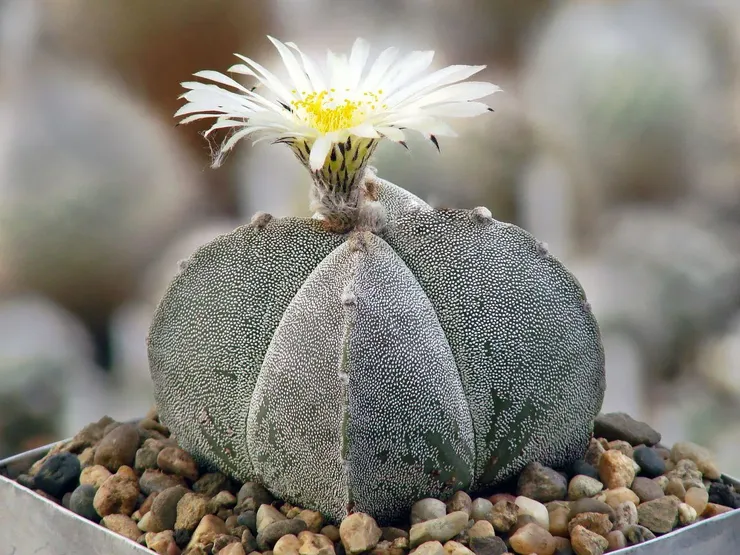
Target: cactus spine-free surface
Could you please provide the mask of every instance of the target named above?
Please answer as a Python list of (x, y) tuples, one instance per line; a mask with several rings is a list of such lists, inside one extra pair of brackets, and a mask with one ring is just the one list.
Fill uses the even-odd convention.
[(182, 267), (156, 312), (149, 339), (150, 360), (161, 418), (200, 461), (241, 479), (259, 481), (282, 498), (339, 520), (351, 510), (368, 512), (383, 522), (395, 519), (420, 497), (449, 495), (457, 489), (478, 490), (512, 476), (533, 460), (558, 467), (583, 455), (604, 391), (604, 362), (598, 329), (579, 284), (541, 244), (521, 228), (494, 220), (486, 210), (435, 210), (395, 185), (375, 179), (375, 189), (389, 222), (378, 232), (358, 230), (343, 234), (326, 231), (320, 220), (262, 216), (202, 247)]

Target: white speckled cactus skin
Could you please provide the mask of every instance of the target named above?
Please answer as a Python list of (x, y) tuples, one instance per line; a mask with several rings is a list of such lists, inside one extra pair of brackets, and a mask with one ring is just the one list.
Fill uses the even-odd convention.
[(338, 521), (351, 511), (365, 511), (384, 523), (400, 518), (418, 498), (450, 495), (456, 490), (478, 491), (510, 477), (534, 460), (556, 467), (583, 455), (604, 394), (604, 358), (598, 328), (578, 282), (532, 236), (515, 226), (495, 221), (485, 209), (435, 211), (416, 197), (387, 182), (376, 180), (377, 194), (388, 215), (388, 225), (378, 233), (355, 231), (342, 235), (326, 231), (319, 220), (262, 217), (198, 249), (174, 280), (156, 312), (149, 338), (149, 357), (161, 419), (200, 461), (241, 479), (261, 482), (277, 496)]

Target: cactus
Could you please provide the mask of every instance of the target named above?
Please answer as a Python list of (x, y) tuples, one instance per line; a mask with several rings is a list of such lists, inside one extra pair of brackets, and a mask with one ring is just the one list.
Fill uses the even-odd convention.
[[(330, 144), (325, 159), (315, 154), (322, 138), (287, 140), (301, 161), (313, 169), (315, 218), (274, 218), (262, 212), (248, 224), (203, 246), (184, 262), (156, 310), (149, 334), (149, 360), (161, 419), (200, 462), (240, 479), (260, 482), (278, 497), (338, 520), (353, 511), (364, 511), (384, 523), (396, 520), (420, 497), (446, 497), (459, 490), (479, 491), (513, 476), (532, 460), (559, 467), (583, 455), (604, 394), (604, 359), (597, 326), (578, 281), (535, 239), (521, 228), (495, 220), (488, 209), (436, 210), (403, 189), (376, 177), (366, 166), (367, 156), (356, 154), (373, 148), (373, 142), (352, 135), (346, 143)], [(199, 93), (185, 99), (207, 109), (207, 97)]]

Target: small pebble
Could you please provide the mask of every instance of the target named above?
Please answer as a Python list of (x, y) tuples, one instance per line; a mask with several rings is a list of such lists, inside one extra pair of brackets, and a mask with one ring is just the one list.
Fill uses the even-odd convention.
[(274, 501), (273, 496), (262, 486), (254, 482), (246, 482), (240, 489), (237, 495), (237, 507), (240, 511), (247, 510), (252, 510), (257, 511), (261, 505), (268, 505)]
[(664, 496), (665, 494), (661, 487), (651, 479), (646, 477), (636, 477), (633, 482), (631, 488), (634, 493), (638, 496), (641, 502), (647, 502)]
[(471, 510), (469, 514), (471, 519), (475, 521), (486, 520), (491, 520), (494, 505), (491, 501), (485, 498), (477, 498), (472, 501)]
[(201, 520), (192, 535), (190, 541), (187, 546), (187, 550), (197, 546), (205, 546), (215, 541), (216, 537), (222, 534), (226, 534), (226, 527), (224, 521), (213, 515), (205, 515)]
[(537, 462), (534, 462), (527, 465), (520, 474), (517, 485), (517, 496), (523, 496), (544, 503), (565, 498), (567, 491), (567, 481), (565, 477), (558, 472)]
[(448, 513), (459, 511), (463, 511), (471, 515), (472, 507), (472, 499), (467, 493), (458, 489), (446, 503), (446, 509)]
[(509, 541), (512, 548), (517, 554), (528, 555), (534, 554), (539, 555), (553, 555), (555, 550), (555, 543), (551, 534), (546, 530), (536, 524), (531, 523), (519, 528), (515, 533), (510, 536)]
[(638, 514), (638, 523), (654, 533), (664, 534), (669, 532), (678, 524), (678, 507), (681, 501), (673, 496), (665, 496), (665, 497), (644, 503), (640, 504), (637, 508)]
[(661, 439), (661, 435), (647, 424), (636, 420), (624, 413), (617, 412), (613, 413), (599, 414), (596, 418), (594, 424), (594, 436), (604, 438), (609, 441), (618, 440), (623, 440), (628, 442), (632, 445), (638, 445), (643, 444), (649, 446), (659, 443)]
[(699, 471), (707, 478), (711, 480), (718, 480), (721, 476), (714, 460), (713, 456), (709, 450), (694, 443), (686, 441), (675, 443), (671, 449), (671, 459), (675, 464), (682, 460), (691, 460), (696, 464)]
[(609, 442), (607, 446), (607, 450), (614, 450), (618, 451), (622, 453), (629, 458), (633, 458), (634, 449), (630, 443), (626, 441), (622, 440), (614, 440)]
[(181, 476), (191, 481), (196, 481), (198, 477), (198, 467), (191, 455), (179, 447), (166, 447), (159, 452), (157, 459), (157, 466), (164, 472), (178, 476)]
[(626, 538), (624, 534), (621, 530), (612, 530), (606, 537), (608, 544), (607, 550), (610, 552), (627, 547), (627, 542)]
[(227, 476), (220, 472), (210, 472), (201, 475), (193, 484), (192, 489), (193, 492), (203, 494), (209, 497), (215, 496), (218, 492), (231, 489), (231, 481)]
[(112, 472), (116, 472), (120, 466), (133, 466), (136, 453), (139, 447), (140, 436), (136, 426), (132, 424), (120, 424), (111, 430), (105, 435), (95, 449), (94, 464), (103, 466)]
[(301, 546), (301, 543), (297, 536), (292, 534), (288, 534), (283, 536), (276, 541), (272, 550), (274, 555), (299, 555), (299, 551)]
[[(447, 512), (446, 504), (441, 500), (433, 498), (425, 498), (418, 501), (412, 505), (410, 518), (412, 524), (443, 517)], [(491, 504), (487, 500), (483, 499), (485, 502)]]
[(447, 555), (473, 555), (473, 552), (464, 545), (462, 543), (450, 540), (444, 544), (444, 550)]
[[(339, 527), (340, 539), (345, 550), (348, 555), (354, 555), (372, 549), (378, 542), (382, 535), (382, 531), (373, 518), (369, 515), (364, 513), (358, 512), (350, 515), (343, 520)], [(427, 521), (414, 526), (423, 526), (434, 521)], [(467, 515), (465, 515), (465, 521), (467, 524)], [(454, 514), (465, 514), (463, 513), (451, 513)], [(418, 542), (417, 545), (424, 542)]]
[(633, 457), (636, 463), (640, 466), (642, 475), (649, 478), (654, 478), (663, 475), (666, 471), (666, 466), (665, 461), (652, 447), (642, 446), (634, 449)]
[(305, 522), (309, 531), (315, 533), (319, 533), (324, 525), (324, 519), (322, 515), (317, 511), (305, 509), (300, 511), (296, 517), (297, 518)]
[(578, 459), (572, 463), (568, 469), (568, 473), (571, 479), (576, 476), (580, 475), (587, 476), (596, 480), (600, 479), (599, 478), (598, 471), (596, 467), (582, 459)]
[(697, 512), (692, 506), (685, 503), (681, 503), (678, 508), (679, 523), (684, 526), (689, 525), (695, 522), (697, 518)]
[(473, 526), (468, 529), (468, 538), (481, 537), (491, 537), (495, 536), (495, 530), (491, 522), (484, 520), (478, 520)]
[(573, 528), (571, 535), (571, 544), (574, 551), (577, 555), (603, 555), (608, 547), (608, 541), (602, 536), (587, 529), (579, 525)]
[(271, 505), (266, 504), (262, 504), (257, 511), (256, 516), (256, 525), (258, 533), (262, 532), (265, 528), (274, 522), (279, 521), (286, 520), (286, 516), (279, 511), (278, 509)]
[(339, 528), (334, 525), (326, 525), (321, 530), (321, 534), (329, 538), (333, 542), (340, 542), (340, 537)]
[(672, 495), (682, 500), (685, 499), (686, 489), (682, 481), (678, 478), (672, 478), (667, 481), (664, 491), (666, 495)]
[(654, 533), (645, 527), (640, 525), (635, 525), (622, 530), (625, 536), (629, 545), (635, 545), (654, 539), (655, 537)]
[(637, 505), (640, 501), (638, 495), (630, 489), (626, 487), (613, 488), (602, 493), (605, 503), (614, 508), (627, 501), (631, 501)]
[(740, 495), (735, 492), (729, 485), (722, 483), (715, 482), (710, 484), (708, 492), (708, 500), (710, 502), (730, 507), (734, 509), (740, 507)]
[(179, 553), (174, 536), (174, 532), (170, 530), (159, 532), (150, 532), (145, 535), (145, 542), (147, 547), (159, 555), (167, 555), (175, 550), (175, 552)]
[[(467, 528), (468, 522), (468, 515), (463, 511), (457, 511), (440, 518), (412, 525), (409, 534), (410, 545), (412, 548), (428, 541), (433, 541), (446, 542)], [(340, 535), (344, 525), (345, 520), (340, 527)]]
[(600, 441), (594, 438), (592, 438), (589, 443), (587, 450), (584, 456), (584, 461), (588, 464), (592, 466), (597, 469), (600, 463), (601, 458), (606, 450)]
[(298, 539), (300, 543), (299, 555), (335, 555), (335, 551), (333, 543), (328, 537), (308, 531), (303, 531), (298, 534)]
[(575, 555), (569, 538), (559, 537), (554, 536), (553, 538), (555, 547), (555, 555)]
[(592, 497), (598, 494), (603, 488), (603, 484), (598, 480), (585, 475), (576, 475), (571, 480), (568, 487), (568, 498), (571, 500), (576, 500), (585, 497)]
[(306, 523), (298, 519), (286, 519), (273, 522), (263, 528), (258, 534), (256, 538), (257, 544), (261, 552), (272, 548), (279, 538), (290, 534), (297, 535), (307, 529)]
[(692, 460), (685, 459), (675, 463), (675, 467), (666, 474), (669, 479), (678, 478), (683, 484), (685, 489), (689, 489), (691, 487), (703, 487), (704, 485), (701, 472), (698, 469), (697, 465)]
[(660, 486), (663, 491), (665, 492), (666, 487), (670, 480), (664, 475), (653, 478), (653, 481)]
[(219, 555), (246, 555), (246, 551), (241, 543), (230, 543), (216, 553)]
[(569, 515), (570, 510), (568, 506), (563, 506), (561, 505), (550, 508), (550, 504), (548, 504), (549, 520), (549, 530), (552, 535), (562, 537), (568, 537), (569, 533), (568, 524), (570, 520)]
[(107, 479), (100, 487), (94, 496), (93, 505), (98, 514), (103, 517), (114, 514), (122, 514), (128, 516), (132, 514), (136, 506), (140, 492), (138, 487), (136, 481), (118, 474), (114, 474)]
[(734, 510), (730, 507), (721, 505), (710, 502), (706, 506), (704, 511), (701, 516), (707, 518), (711, 518), (725, 513)]
[(608, 515), (600, 513), (581, 513), (573, 518), (568, 524), (568, 528), (571, 535), (573, 530), (576, 526), (581, 526), (590, 531), (605, 537), (612, 530), (613, 525)]
[(139, 479), (139, 486), (144, 494), (148, 495), (154, 492), (160, 492), (171, 487), (180, 486), (186, 487), (185, 480), (181, 477), (166, 474), (158, 470), (148, 469), (147, 468)]
[(686, 503), (693, 507), (700, 516), (704, 511), (709, 500), (709, 494), (705, 488), (691, 487), (686, 493), (684, 498)]
[(177, 486), (167, 489), (158, 494), (152, 503), (150, 511), (145, 514), (150, 518), (151, 524), (147, 531), (156, 533), (175, 528), (177, 513), (177, 509), (179, 502), (188, 491), (187, 489), (181, 486)]
[(137, 541), (141, 533), (135, 522), (128, 516), (121, 514), (112, 514), (103, 517), (101, 521), (102, 526), (133, 541)]
[(539, 526), (545, 530), (549, 530), (549, 514), (546, 507), (542, 503), (523, 496), (517, 497), (515, 502), (518, 507), (519, 514), (527, 514), (533, 517)]
[(495, 503), (493, 507), (490, 521), (494, 529), (498, 533), (508, 533), (516, 523), (519, 512), (519, 507), (514, 501), (503, 500)]
[(69, 509), (80, 516), (94, 522), (99, 522), (101, 517), (94, 508), (93, 502), (96, 492), (95, 487), (89, 484), (84, 484), (77, 487), (71, 494), (69, 502)]
[(441, 542), (437, 541), (427, 541), (417, 547), (413, 552), (417, 555), (445, 555), (445, 551), (443, 546)]
[(475, 537), (470, 539), (469, 545), (471, 550), (477, 555), (502, 555), (508, 552), (508, 549), (505, 542), (501, 538), (497, 537), (479, 538)]
[(97, 489), (113, 474), (108, 469), (101, 465), (93, 465), (82, 470), (79, 479), (81, 485), (91, 485)]
[(636, 525), (638, 522), (638, 517), (637, 506), (632, 501), (627, 501), (617, 506), (614, 511), (614, 528), (618, 530), (623, 530), (628, 527)]
[(70, 492), (76, 488), (79, 483), (79, 477), (81, 470), (79, 459), (73, 454), (64, 452), (53, 455), (46, 460), (39, 470), (34, 479), (35, 487), (56, 498), (62, 498), (66, 492)]
[(602, 482), (607, 488), (612, 489), (622, 487), (630, 487), (635, 477), (635, 471), (632, 460), (621, 452), (613, 450), (608, 450), (602, 456), (598, 466), (600, 478)]
[(596, 499), (584, 498), (570, 503), (570, 509), (569, 520), (579, 514), (587, 512), (594, 512), (608, 514), (612, 519), (614, 516), (614, 509), (609, 505), (602, 501)]

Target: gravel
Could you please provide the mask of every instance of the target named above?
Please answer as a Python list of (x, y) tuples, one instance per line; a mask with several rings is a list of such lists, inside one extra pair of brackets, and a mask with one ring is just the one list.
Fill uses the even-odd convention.
[(683, 441), (669, 450), (658, 444), (661, 435), (647, 425), (620, 413), (600, 415), (595, 424), (595, 434), (582, 458), (565, 469), (555, 469), (533, 462), (503, 488), (476, 495), (460, 490), (447, 499), (419, 499), (405, 521), (381, 529), (371, 516), (357, 511), (340, 522), (331, 522), (309, 507), (297, 507), (275, 497), (257, 482), (239, 483), (221, 473), (201, 468), (186, 450), (179, 447), (153, 411), (137, 424), (120, 424), (107, 417), (85, 427), (73, 439), (61, 442), (16, 481), (67, 507), (79, 515), (158, 552), (170, 555), (258, 555), (257, 551), (271, 555), (405, 555), (409, 553), (445, 555), (562, 554), (601, 555), (740, 508), (740, 493), (722, 479), (711, 453), (699, 445)]

